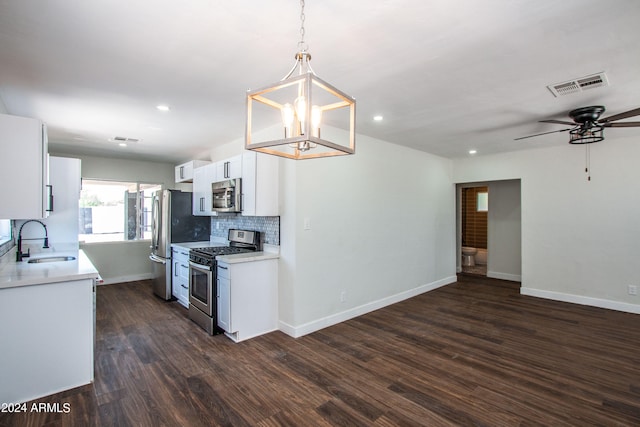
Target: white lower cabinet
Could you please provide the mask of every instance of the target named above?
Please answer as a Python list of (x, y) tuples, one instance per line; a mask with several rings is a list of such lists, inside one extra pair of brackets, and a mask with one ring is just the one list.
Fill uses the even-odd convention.
[(218, 321), (217, 320), (218, 326), (227, 332), (231, 332), (231, 304), (230, 281), (228, 277), (223, 275), (223, 273), (228, 273), (228, 266), (222, 266), (218, 265), (217, 276), (218, 299), (217, 303)]
[(189, 304), (189, 251), (190, 250), (178, 247), (172, 247), (172, 294), (178, 301), (182, 305), (188, 308)]
[(218, 318), (218, 326), (223, 329), (228, 337), (237, 342), (277, 330), (278, 314), (277, 271), (277, 259), (231, 263), (217, 261), (217, 282), (218, 298), (217, 302)]
[(0, 355), (0, 403), (8, 404), (25, 402), (90, 383), (94, 380), (94, 329), (95, 315), (94, 308), (95, 286), (93, 278), (0, 289), (0, 340), (3, 345)]

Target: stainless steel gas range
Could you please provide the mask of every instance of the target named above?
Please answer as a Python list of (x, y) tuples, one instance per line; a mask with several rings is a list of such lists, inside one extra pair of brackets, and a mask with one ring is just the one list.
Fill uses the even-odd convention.
[(189, 259), (189, 315), (192, 320), (203, 328), (211, 335), (217, 334), (221, 332), (217, 324), (217, 280), (216, 276), (217, 270), (216, 256), (259, 251), (261, 248), (260, 233), (256, 231), (230, 229), (228, 234), (229, 246), (195, 248), (190, 250)]

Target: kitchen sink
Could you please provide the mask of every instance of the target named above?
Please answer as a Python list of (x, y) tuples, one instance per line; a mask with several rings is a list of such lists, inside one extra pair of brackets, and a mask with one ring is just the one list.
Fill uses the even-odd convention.
[(53, 262), (68, 261), (72, 261), (76, 259), (76, 257), (74, 256), (50, 256), (48, 257), (44, 257), (31, 259), (27, 262), (30, 263), (40, 263)]

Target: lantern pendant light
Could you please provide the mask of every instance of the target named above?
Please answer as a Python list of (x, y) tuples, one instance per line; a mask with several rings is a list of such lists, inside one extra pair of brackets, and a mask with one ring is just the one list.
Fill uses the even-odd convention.
[(246, 149), (296, 160), (344, 155), (355, 153), (355, 99), (316, 76), (310, 64), (311, 56), (308, 51), (304, 39), (304, 0), (301, 0), (301, 39), (298, 44), (299, 50), (295, 57), (295, 64), (286, 76), (275, 84), (256, 90), (247, 91), (247, 109), (245, 143)]

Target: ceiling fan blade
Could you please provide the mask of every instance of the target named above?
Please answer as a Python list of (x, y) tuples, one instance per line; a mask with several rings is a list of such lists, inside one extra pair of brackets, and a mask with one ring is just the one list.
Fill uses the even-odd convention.
[(616, 122), (614, 123), (605, 123), (604, 122), (603, 127), (640, 127), (640, 122)]
[(555, 120), (542, 120), (541, 123), (550, 123), (568, 125), (575, 126), (575, 124), (574, 122)]
[(609, 117), (600, 119), (599, 122), (603, 123), (607, 123), (613, 121), (620, 120), (625, 118), (632, 117), (640, 115), (640, 108), (636, 108), (636, 109), (610, 116)]
[(528, 138), (540, 136), (549, 134), (562, 132), (569, 131), (573, 128), (569, 128), (571, 129), (564, 129), (553, 131), (536, 134), (522, 137), (516, 138), (513, 140), (520, 140)]

